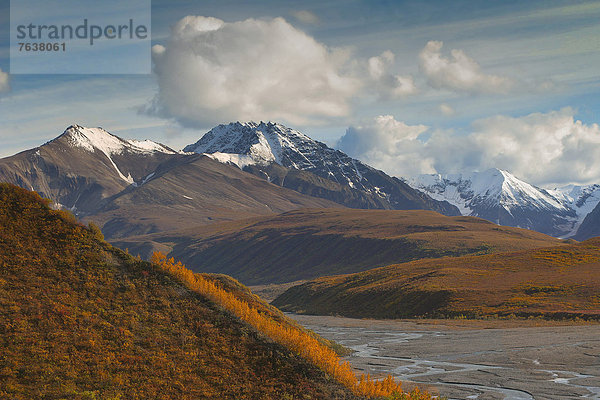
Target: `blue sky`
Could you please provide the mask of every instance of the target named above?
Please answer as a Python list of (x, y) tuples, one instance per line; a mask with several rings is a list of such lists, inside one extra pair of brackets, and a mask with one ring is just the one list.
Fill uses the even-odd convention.
[[(598, 156), (595, 152), (580, 155), (573, 149), (595, 147), (600, 113), (600, 1), (296, 1), (152, 1), (152, 6), (152, 43), (159, 46), (154, 57), (159, 71), (151, 75), (9, 75), (10, 90), (0, 91), (0, 156), (7, 156), (38, 145), (59, 135), (71, 123), (102, 127), (122, 137), (154, 139), (178, 149), (193, 142), (214, 125), (238, 119), (275, 119), (399, 176), (423, 172), (450, 172), (499, 166), (541, 185), (600, 182), (600, 176), (589, 172), (586, 165)], [(195, 31), (200, 61), (184, 51), (191, 42), (173, 33), (173, 28), (185, 16), (215, 17), (224, 23), (211, 33), (199, 28), (206, 20), (196, 19), (187, 22)], [(9, 0), (0, 0), (0, 71), (9, 72)], [(445, 140), (476, 148), (490, 160), (475, 162), (457, 147), (457, 160), (439, 161)], [(542, 139), (551, 135), (560, 154), (549, 149), (541, 154), (547, 161), (537, 168), (529, 167), (536, 146), (531, 137)], [(507, 125), (507, 139), (521, 156), (493, 151), (501, 127), (493, 124)], [(544, 172), (551, 165), (572, 165), (578, 160), (578, 170), (567, 176)], [(289, 72), (274, 67), (282, 59), (290, 60)], [(238, 89), (230, 89), (237, 75), (253, 84), (241, 83)], [(416, 163), (402, 149), (408, 149), (419, 157), (418, 167), (406, 167)], [(214, 65), (225, 58), (229, 63), (222, 74)], [(265, 93), (265, 85), (273, 85), (273, 100)], [(195, 75), (200, 68), (207, 68), (204, 78)], [(307, 54), (294, 54), (296, 44)], [(215, 54), (206, 51), (208, 45), (216, 47)], [(384, 125), (380, 116), (393, 116)], [(274, 81), (264, 83), (266, 74)], [(225, 86), (212, 87), (214, 81)]]

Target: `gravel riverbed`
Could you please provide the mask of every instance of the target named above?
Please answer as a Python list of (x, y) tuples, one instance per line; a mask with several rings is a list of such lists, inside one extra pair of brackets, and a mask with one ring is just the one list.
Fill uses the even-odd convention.
[(292, 318), (323, 336), (353, 349), (354, 353), (347, 358), (355, 369), (377, 376), (389, 373), (406, 383), (407, 389), (413, 383), (451, 399), (572, 399), (579, 398), (600, 399), (600, 324), (581, 324), (571, 325), (530, 321), (432, 321), (408, 320), (396, 321), (362, 320), (335, 317), (288, 314)]

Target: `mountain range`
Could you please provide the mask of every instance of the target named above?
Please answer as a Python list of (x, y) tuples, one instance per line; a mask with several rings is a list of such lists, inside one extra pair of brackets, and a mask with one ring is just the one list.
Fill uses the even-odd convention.
[(336, 203), (279, 187), (238, 169), (198, 154), (176, 152), (160, 144), (149, 141), (140, 142), (123, 140), (100, 128), (89, 128), (73, 125), (57, 138), (41, 146), (0, 160), (0, 181), (16, 184), (52, 200), (57, 207), (68, 209), (82, 220), (92, 220), (101, 226), (106, 237), (111, 238), (156, 232), (208, 223), (283, 212), (298, 208), (313, 208), (342, 207)]
[[(236, 165), (243, 170), (265, 178), (270, 182), (314, 196), (327, 198), (352, 208), (366, 208), (405, 209), (408, 201), (409, 208), (434, 210), (447, 215), (464, 215), (481, 217), (497, 224), (534, 230), (560, 238), (575, 237), (583, 239), (592, 237), (584, 231), (578, 235), (578, 229), (585, 218), (600, 202), (600, 185), (577, 186), (571, 185), (551, 190), (542, 189), (522, 181), (507, 171), (495, 169), (468, 174), (422, 175), (406, 179), (391, 177), (382, 172), (308, 137), (300, 132), (272, 122), (246, 123), (237, 122), (215, 127), (195, 143), (186, 147), (183, 151), (207, 154), (222, 162)], [(316, 194), (314, 184), (307, 190), (306, 180), (307, 172), (341, 186), (345, 199), (341, 200), (330, 194)], [(404, 183), (438, 201), (437, 205), (426, 198), (425, 204), (400, 182)], [(588, 230), (594, 225), (590, 220), (583, 228)], [(354, 195), (355, 189), (361, 191), (362, 197)], [(365, 201), (364, 193), (370, 196), (370, 201)], [(306, 175), (304, 179), (298, 177), (302, 173)], [(452, 209), (447, 204), (457, 207)]]
[[(101, 226), (107, 238), (118, 238), (184, 228), (201, 224), (273, 214), (300, 208), (333, 208), (346, 206), (362, 208), (395, 209), (430, 209), (452, 215), (460, 214), (457, 209), (446, 202), (438, 202), (402, 182), (292, 130), (276, 124), (237, 123), (218, 127), (203, 137), (208, 138), (218, 131), (230, 138), (242, 130), (244, 134), (236, 143), (240, 146), (243, 141), (261, 162), (252, 164), (256, 168), (244, 172), (236, 165), (221, 162), (219, 155), (177, 151), (155, 142), (122, 139), (100, 128), (88, 128), (77, 125), (70, 126), (58, 137), (38, 147), (0, 160), (0, 180), (33, 190), (53, 201), (57, 207), (68, 209), (84, 220), (93, 220)], [(267, 146), (260, 129), (273, 133), (269, 137), (276, 151)], [(280, 164), (268, 165), (267, 160), (288, 160)], [(292, 167), (313, 165), (309, 172)], [(261, 146), (254, 146), (253, 141), (260, 134)], [(275, 142), (294, 145), (276, 147)], [(272, 179), (264, 176), (265, 170), (273, 175)], [(353, 167), (341, 167), (340, 160)], [(238, 160), (246, 157), (239, 153)], [(354, 180), (355, 187), (348, 185)]]
[[(318, 141), (312, 139), (298, 131), (273, 122), (253, 122), (243, 123), (237, 122), (224, 125), (219, 125), (208, 132), (197, 142), (184, 148), (185, 152), (208, 154), (219, 161), (234, 164), (244, 170), (265, 178), (270, 182), (318, 197), (323, 197), (334, 200), (330, 195), (314, 190), (314, 182), (320, 182), (324, 179), (335, 184), (338, 190), (344, 190), (362, 201), (353, 208), (402, 209), (423, 209), (436, 211), (446, 215), (460, 215), (458, 209), (445, 201), (437, 201), (422, 192), (415, 190), (398, 178), (392, 177)], [(305, 175), (293, 174), (289, 178), (290, 171), (302, 171)], [(341, 204), (352, 207), (348, 200), (341, 200)]]
[(33, 190), (52, 200), (57, 207), (68, 209), (80, 218), (98, 223), (109, 240), (190, 228), (205, 224), (278, 214), (301, 208), (344, 208), (407, 210), (432, 210), (448, 216), (470, 215), (480, 217), (498, 224), (531, 229), (557, 237), (575, 237), (581, 240), (598, 233), (593, 211), (600, 199), (600, 185), (574, 186), (553, 190), (541, 189), (523, 182), (507, 172), (495, 169), (478, 173), (458, 175), (423, 175), (405, 180), (390, 176), (295, 130), (273, 122), (237, 122), (215, 127), (195, 142), (178, 151), (152, 141), (124, 140), (102, 129), (72, 125), (56, 138), (38, 147), (0, 160), (0, 180)]
[(485, 171), (468, 174), (434, 174), (420, 175), (406, 180), (411, 186), (424, 192), (438, 200), (445, 200), (457, 206), (463, 215), (477, 216), (501, 225), (519, 227), (534, 230), (557, 237), (574, 237), (584, 219), (600, 203), (600, 185), (578, 186), (572, 185), (552, 190), (543, 189), (522, 181), (507, 171), (496, 169), (490, 169)]

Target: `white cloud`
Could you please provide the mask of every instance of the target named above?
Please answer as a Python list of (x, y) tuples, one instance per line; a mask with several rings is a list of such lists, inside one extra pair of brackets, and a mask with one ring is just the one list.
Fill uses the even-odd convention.
[(395, 120), (392, 115), (383, 115), (370, 120), (365, 120), (360, 124), (347, 128), (345, 135), (337, 142), (337, 147), (351, 156), (358, 158), (370, 165), (383, 170), (393, 175), (406, 176), (427, 172), (435, 172), (432, 165), (433, 160), (423, 156), (423, 143), (418, 139), (420, 135), (428, 130), (428, 126), (420, 125), (411, 126)]
[(6, 73), (0, 69), (0, 92), (9, 91), (10, 89), (9, 81), (9, 77), (7, 73)]
[(536, 183), (542, 184), (578, 182), (583, 183), (600, 183), (600, 127), (596, 124), (586, 125), (574, 118), (574, 110), (566, 108), (561, 110), (547, 113), (535, 113), (519, 118), (499, 116), (473, 122), (473, 133), (470, 141), (483, 152), (483, 158), (489, 165), (493, 164), (512, 171), (517, 175)]
[(395, 56), (390, 50), (382, 52), (382, 55), (369, 58), (367, 64), (368, 74), (371, 80), (371, 86), (379, 95), (382, 99), (393, 99), (417, 93), (417, 89), (411, 76), (403, 76), (390, 73), (389, 70), (395, 63)]
[(440, 41), (429, 41), (419, 55), (421, 70), (426, 77), (430, 85), (437, 89), (448, 89), (454, 91), (476, 93), (506, 93), (515, 87), (515, 81), (509, 78), (496, 75), (486, 74), (482, 71), (480, 65), (463, 51), (456, 49), (451, 50), (451, 58), (445, 57), (440, 53), (444, 43)]
[(347, 116), (350, 112), (349, 100), (360, 90), (363, 82), (346, 71), (348, 67), (348, 52), (330, 49), (294, 27), (281, 18), (259, 20), (253, 19), (230, 23), (214, 18), (198, 16), (188, 16), (179, 21), (173, 29), (167, 46), (153, 46), (153, 58), (160, 91), (154, 103), (154, 111), (159, 111), (162, 115), (172, 117), (186, 125), (196, 126), (238, 120), (275, 120), (300, 125), (315, 123), (327, 118)]
[(292, 12), (292, 15), (299, 21), (306, 24), (314, 25), (319, 23), (319, 18), (313, 13), (307, 10), (300, 10)]
[(471, 133), (463, 135), (448, 131), (432, 131), (423, 125), (409, 126), (389, 116), (381, 116), (356, 126), (350, 127), (338, 143), (340, 149), (355, 157), (397, 176), (409, 176), (421, 173), (445, 173), (483, 170), (494, 167), (506, 170), (531, 183), (542, 186), (572, 183), (600, 183), (600, 127), (596, 124), (585, 124), (575, 119), (573, 109), (565, 108), (558, 111), (531, 114), (521, 117), (498, 116), (478, 120), (473, 123)]

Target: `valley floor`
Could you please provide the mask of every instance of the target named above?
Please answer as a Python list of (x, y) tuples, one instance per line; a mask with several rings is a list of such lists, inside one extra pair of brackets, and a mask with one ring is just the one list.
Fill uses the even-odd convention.
[(354, 354), (347, 358), (355, 369), (368, 372), (373, 376), (389, 373), (406, 383), (404, 387), (408, 389), (412, 381), (424, 388), (452, 399), (568, 399), (579, 398), (600, 399), (600, 324), (585, 323), (571, 324), (533, 320), (481, 321), (453, 320), (362, 320), (337, 317), (315, 316), (288, 314), (292, 318), (323, 336), (355, 350)]

